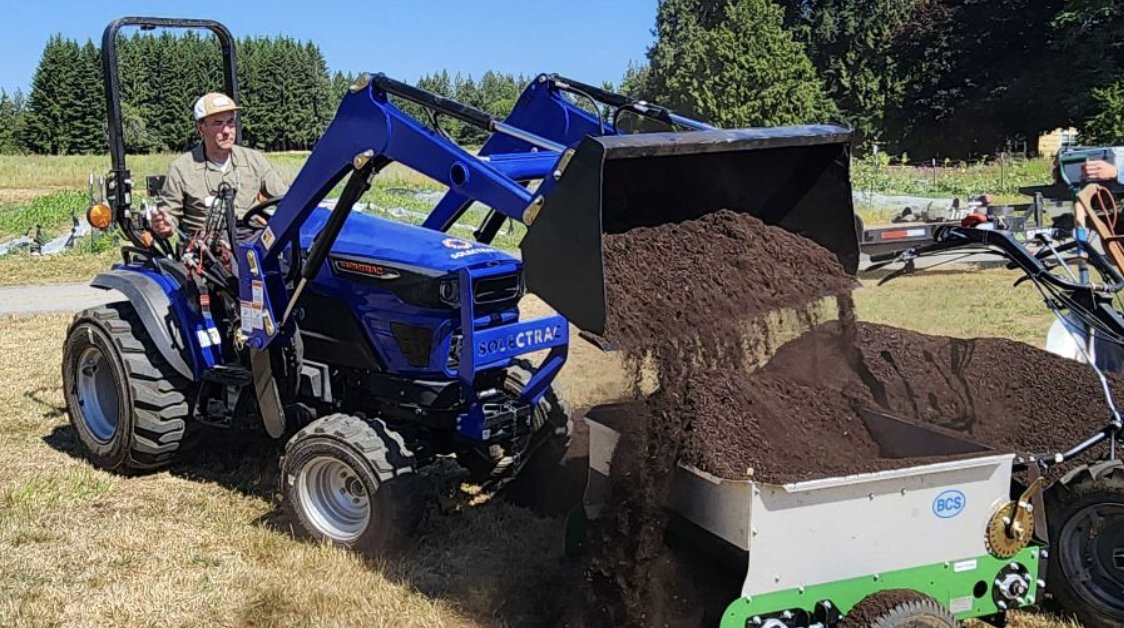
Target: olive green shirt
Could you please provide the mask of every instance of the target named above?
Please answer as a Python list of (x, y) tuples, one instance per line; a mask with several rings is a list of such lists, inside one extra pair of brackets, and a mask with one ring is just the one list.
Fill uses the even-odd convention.
[(163, 187), (156, 201), (158, 206), (190, 235), (204, 225), (210, 204), (217, 196), (220, 184), (224, 182), (236, 188), (235, 201), (235, 213), (238, 218), (243, 217), (250, 208), (259, 203), (259, 193), (266, 198), (285, 194), (287, 187), (260, 151), (235, 145), (224, 169), (206, 159), (203, 144), (190, 151), (177, 158), (171, 165)]

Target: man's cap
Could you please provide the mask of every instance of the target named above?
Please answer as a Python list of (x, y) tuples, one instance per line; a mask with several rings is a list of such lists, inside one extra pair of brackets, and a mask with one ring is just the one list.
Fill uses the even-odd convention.
[(210, 115), (223, 112), (238, 110), (241, 108), (231, 98), (221, 93), (214, 92), (206, 94), (197, 100), (194, 106), (194, 120), (199, 121)]

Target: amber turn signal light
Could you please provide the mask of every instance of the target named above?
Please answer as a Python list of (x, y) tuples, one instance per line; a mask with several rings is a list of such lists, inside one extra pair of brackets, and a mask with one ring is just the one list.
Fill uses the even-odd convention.
[(87, 222), (94, 228), (101, 230), (107, 229), (112, 223), (113, 213), (109, 206), (103, 203), (96, 203), (91, 205), (87, 212)]

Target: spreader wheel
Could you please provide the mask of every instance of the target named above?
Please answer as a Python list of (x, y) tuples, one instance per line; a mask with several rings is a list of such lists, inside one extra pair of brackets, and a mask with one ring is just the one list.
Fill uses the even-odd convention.
[(901, 589), (881, 591), (866, 597), (849, 611), (840, 624), (840, 628), (954, 628), (959, 625), (953, 615), (935, 600), (916, 591)]
[(1082, 625), (1093, 628), (1124, 627), (1124, 465), (1119, 461), (1109, 461), (1079, 468), (1065, 477), (1047, 493), (1046, 500), (1051, 552), (1047, 580), (1048, 591), (1063, 611), (1075, 615)]

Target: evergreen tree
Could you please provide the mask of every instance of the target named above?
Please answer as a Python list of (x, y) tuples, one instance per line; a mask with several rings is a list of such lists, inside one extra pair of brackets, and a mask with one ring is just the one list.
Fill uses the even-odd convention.
[(1052, 23), (1063, 0), (918, 0), (906, 22), (896, 35), (893, 50), (904, 77), (901, 104), (887, 116), (886, 137), (898, 139), (890, 150), (923, 156), (940, 155), (959, 157), (1002, 150), (1009, 139), (1020, 137), (1028, 141), (1071, 117), (1064, 100), (1069, 62), (1058, 57), (1051, 47), (1056, 35)]
[(620, 93), (635, 99), (645, 99), (650, 92), (649, 85), (649, 67), (645, 64), (637, 64), (630, 61), (621, 82), (619, 89)]
[(331, 113), (329, 120), (334, 116), (344, 96), (355, 82), (357, 77), (350, 73), (345, 73), (338, 71), (332, 75), (330, 83), (330, 93), (329, 108)]
[(50, 38), (46, 45), (39, 65), (33, 78), (31, 91), (20, 137), (21, 145), (30, 152), (56, 154), (65, 154), (73, 152), (75, 147), (75, 138), (72, 125), (81, 106), (78, 94), (74, 87), (79, 79), (80, 52), (76, 43), (57, 35)]
[(18, 152), (19, 147), (16, 133), (18, 114), (15, 103), (13, 101), (4, 90), (0, 89), (0, 154), (12, 154)]
[(1067, 121), (1082, 124), (1087, 141), (1103, 142), (1115, 135), (1113, 120), (1119, 115), (1119, 95), (1122, 88), (1119, 78), (1124, 72), (1124, 6), (1116, 0), (1065, 0), (1052, 25), (1057, 29), (1058, 36), (1054, 49), (1058, 64), (1064, 66), (1066, 89), (1054, 95), (1073, 116)]
[(789, 19), (798, 38), (806, 43), (809, 55), (825, 81), (827, 92), (840, 109), (844, 120), (856, 131), (856, 142), (861, 145), (880, 138), (887, 109), (898, 105), (903, 91), (902, 75), (897, 66), (893, 43), (895, 35), (909, 16), (915, 0), (867, 0), (860, 2), (845, 0), (823, 0), (813, 3), (806, 0), (789, 3)]
[(802, 47), (783, 26), (783, 10), (770, 0), (735, 0), (727, 3), (710, 0), (662, 0), (657, 11), (657, 41), (649, 51), (651, 92), (658, 102), (723, 127), (764, 126), (833, 121), (839, 114), (826, 93), (814, 67)]
[(1084, 125), (1082, 136), (1083, 143), (1098, 145), (1106, 145), (1117, 146), (1124, 145), (1124, 80), (1119, 80), (1106, 87), (1093, 88), (1091, 95), (1093, 114)]
[(106, 119), (107, 111), (102, 74), (100, 53), (90, 40), (80, 50), (80, 63), (78, 69), (79, 78), (72, 88), (77, 95), (78, 107), (74, 112), (70, 130), (73, 138), (72, 151), (80, 153), (105, 153), (108, 148), (106, 136)]
[[(484, 107), (482, 96), (475, 82), (471, 76), (463, 77), (458, 72), (453, 79), (453, 91), (452, 98), (460, 102), (480, 109)], [(454, 137), (458, 143), (469, 145), (478, 145), (483, 143), (487, 136), (486, 132), (470, 124), (461, 124)]]

